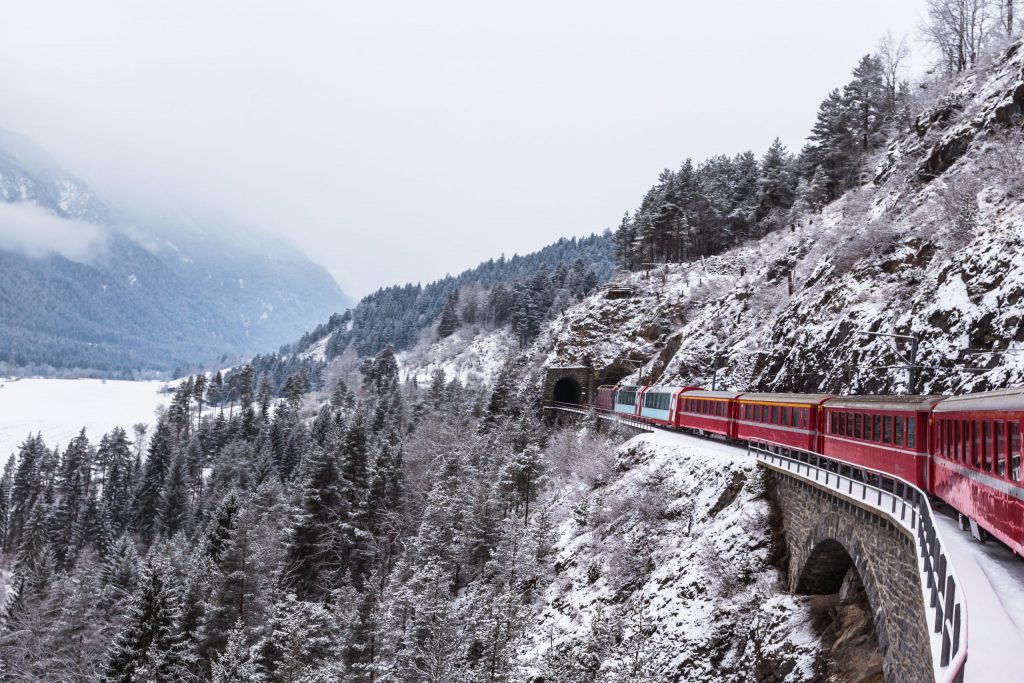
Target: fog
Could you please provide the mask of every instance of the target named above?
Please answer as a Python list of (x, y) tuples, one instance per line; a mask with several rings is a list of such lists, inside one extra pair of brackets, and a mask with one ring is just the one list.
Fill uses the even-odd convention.
[[(328, 268), (347, 292), (356, 296), (393, 282), (428, 280), (498, 254), (530, 251), (561, 237), (615, 227), (624, 212), (633, 209), (662, 168), (721, 152), (764, 151), (775, 136), (799, 151), (821, 98), (845, 82), (860, 56), (874, 49), (883, 32), (914, 33), (921, 0), (658, 2), (382, 3), (246, 0), (156, 2), (35, 0), (6, 4), (0, 28), (0, 126), (26, 134), (42, 144), (57, 160), (115, 201), (205, 209), (283, 237)], [(19, 235), (25, 249), (31, 249), (29, 235)]]
[(73, 261), (90, 262), (102, 253), (106, 244), (106, 234), (102, 228), (87, 222), (60, 218), (47, 210), (30, 203), (13, 204), (0, 202), (0, 249), (34, 257), (42, 257), (55, 253), (59, 254)]

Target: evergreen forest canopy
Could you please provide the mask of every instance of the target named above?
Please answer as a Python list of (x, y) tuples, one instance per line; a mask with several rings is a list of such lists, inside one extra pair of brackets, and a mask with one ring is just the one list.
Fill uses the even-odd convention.
[(547, 434), (516, 387), (522, 369), (509, 362), (491, 390), (463, 386), (437, 373), (430, 387), (401, 386), (393, 353), (387, 349), (365, 363), (357, 392), (340, 385), (311, 421), (302, 418), (301, 382), (295, 377), (279, 402), (254, 389), (251, 372), (235, 383), (240, 399), (224, 407), (224, 384), (194, 378), (180, 384), (168, 408), (152, 429), (138, 424), (132, 438), (118, 427), (94, 444), (83, 432), (64, 448), (49, 448), (38, 435), (28, 438), (0, 475), (0, 548), (13, 567), (0, 640), (0, 679), (7, 681), (175, 681), (258, 682), (327, 681), (508, 680), (514, 669), (514, 646), (524, 635), (519, 617), (553, 564), (554, 524), (549, 508), (535, 505), (551, 464), (544, 452)]
[[(498, 284), (518, 301), (527, 289), (544, 285), (529, 282), (544, 271), (549, 280), (565, 271), (565, 278), (574, 278), (579, 284), (590, 288), (610, 277), (614, 269), (614, 247), (611, 232), (580, 238), (564, 238), (532, 254), (490, 260), (457, 276), (449, 276), (425, 285), (415, 284), (397, 285), (381, 289), (363, 298), (351, 312), (351, 326), (340, 326), (332, 337), (327, 350), (328, 357), (335, 357), (351, 344), (360, 356), (372, 355), (389, 345), (399, 351), (415, 345), (424, 330), (437, 323), (446, 303), (453, 292), (473, 290), (474, 299), (467, 316), (472, 319), (490, 317), (493, 324), (500, 325), (513, 316), (514, 302), (505, 301), (501, 292), (497, 301), (489, 301), (481, 290), (494, 290)], [(576, 283), (568, 282), (569, 289), (579, 289)], [(464, 312), (468, 296), (463, 294)], [(530, 306), (536, 308), (542, 301)]]
[(831, 92), (821, 104), (808, 141), (799, 154), (792, 155), (777, 137), (760, 160), (750, 150), (733, 156), (717, 155), (697, 164), (688, 158), (678, 170), (665, 169), (632, 215), (625, 214), (616, 233), (616, 251), (619, 264), (633, 271), (651, 263), (682, 262), (721, 252), (746, 240), (754, 239), (792, 223), (799, 215), (819, 209), (865, 179), (865, 167), (894, 130), (910, 125), (908, 85), (899, 79), (901, 61), (906, 57), (906, 48), (888, 41), (879, 54), (865, 55), (853, 70), (851, 82)]

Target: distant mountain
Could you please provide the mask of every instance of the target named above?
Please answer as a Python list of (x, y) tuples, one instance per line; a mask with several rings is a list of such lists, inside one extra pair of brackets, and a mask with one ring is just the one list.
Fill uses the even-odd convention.
[[(57, 374), (85, 371), (98, 374), (128, 376), (173, 370), (177, 366), (248, 355), (286, 343), (350, 302), (328, 273), (288, 245), (217, 222), (145, 217), (108, 206), (90, 187), (60, 166), (29, 138), (0, 130), (0, 371)], [(245, 238), (223, 237), (224, 228)]]

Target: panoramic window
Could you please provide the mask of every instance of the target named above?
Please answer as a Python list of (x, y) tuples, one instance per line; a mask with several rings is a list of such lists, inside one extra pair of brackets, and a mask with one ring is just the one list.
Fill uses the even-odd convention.
[(1021, 482), (1021, 451), (1020, 422), (1015, 420), (1008, 423), (1008, 439), (1010, 458), (1011, 478), (1016, 482)]

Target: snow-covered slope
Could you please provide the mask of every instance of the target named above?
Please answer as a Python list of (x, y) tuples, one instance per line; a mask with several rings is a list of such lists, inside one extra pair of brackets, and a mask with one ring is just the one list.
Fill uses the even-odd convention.
[(442, 370), (448, 380), (457, 378), (462, 384), (471, 386), (490, 385), (508, 356), (518, 346), (515, 338), (506, 327), (492, 330), (479, 329), (473, 326), (465, 326), (443, 340), (425, 341), (410, 350), (396, 355), (403, 378), (413, 378), (420, 383), (429, 383), (435, 371)]
[(580, 680), (578, 668), (590, 666), (598, 681), (822, 681), (818, 637), (811, 631), (808, 602), (785, 593), (778, 570), (771, 566), (772, 540), (763, 474), (741, 449), (697, 438), (662, 432), (633, 438), (619, 450), (618, 477), (573, 499), (573, 515), (559, 526), (557, 577), (543, 592), (544, 606), (526, 631), (534, 635), (520, 657), (547, 680)]
[(699, 262), (664, 266), (627, 278), (637, 291), (632, 298), (609, 300), (597, 295), (566, 312), (537, 344), (535, 357), (550, 364), (591, 363), (614, 379), (635, 374), (628, 359), (645, 361), (643, 381), (684, 381), (710, 386), (715, 354), (723, 355), (718, 385), (746, 389), (822, 391), (905, 391), (910, 341), (871, 336), (862, 331), (917, 336), (918, 392), (969, 391), (1024, 383), (1024, 155), (1024, 133), (1020, 125), (1024, 94), (1024, 50), (1017, 47), (988, 69), (964, 79), (919, 116), (914, 129), (898, 136), (880, 160), (876, 178), (816, 213), (796, 219), (791, 228)]

